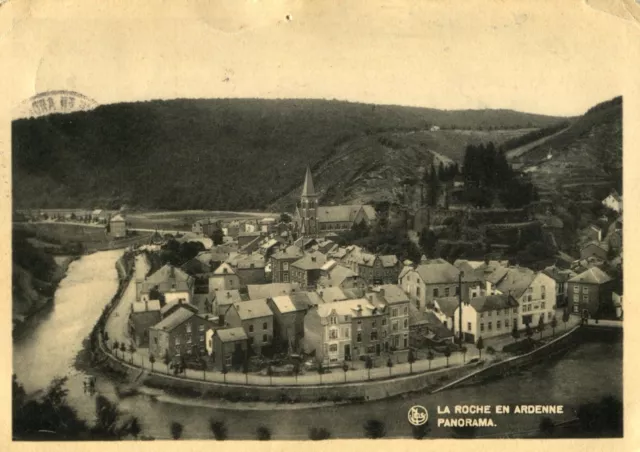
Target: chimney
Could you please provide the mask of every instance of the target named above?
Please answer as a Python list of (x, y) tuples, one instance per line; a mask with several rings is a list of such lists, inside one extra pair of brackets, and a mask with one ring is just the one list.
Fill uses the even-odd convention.
[(597, 233), (598, 238), (598, 242), (601, 242), (602, 240), (602, 230), (598, 228)]
[(358, 304), (357, 307), (357, 315), (360, 316), (361, 316), (362, 310), (362, 308), (360, 304)]
[(227, 298), (231, 298), (230, 292), (227, 292)]
[(491, 283), (488, 281), (486, 281), (485, 284), (485, 289), (486, 295), (490, 295), (491, 293)]
[(314, 256), (311, 257), (312, 262), (316, 262), (316, 257)]
[(386, 296), (385, 295), (385, 290), (384, 288), (380, 288), (379, 292), (382, 297)]

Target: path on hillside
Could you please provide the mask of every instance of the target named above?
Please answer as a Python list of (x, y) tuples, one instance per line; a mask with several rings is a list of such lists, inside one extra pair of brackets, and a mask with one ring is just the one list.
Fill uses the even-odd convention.
[(510, 150), (506, 152), (506, 156), (507, 160), (511, 160), (520, 157), (526, 153), (543, 144), (549, 140), (563, 133), (568, 130), (571, 126), (571, 125), (553, 134), (539, 139), (535, 141), (531, 142), (519, 147)]

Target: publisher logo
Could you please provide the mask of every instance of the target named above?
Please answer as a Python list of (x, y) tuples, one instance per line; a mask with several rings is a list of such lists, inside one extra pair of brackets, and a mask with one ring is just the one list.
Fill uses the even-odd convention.
[(427, 422), (428, 418), (428, 413), (425, 407), (419, 405), (415, 405), (409, 409), (408, 414), (408, 420), (412, 425), (417, 426), (423, 425)]

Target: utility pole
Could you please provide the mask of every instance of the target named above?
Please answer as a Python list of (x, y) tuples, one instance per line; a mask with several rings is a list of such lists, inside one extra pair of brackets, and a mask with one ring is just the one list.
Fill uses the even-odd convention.
[(462, 277), (464, 276), (464, 272), (460, 270), (459, 277), (458, 293), (459, 301), (459, 333), (458, 331), (459, 337), (459, 344), (462, 345), (463, 343), (462, 320)]

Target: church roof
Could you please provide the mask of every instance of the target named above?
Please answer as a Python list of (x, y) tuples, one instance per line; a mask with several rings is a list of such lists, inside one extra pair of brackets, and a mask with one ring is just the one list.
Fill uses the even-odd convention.
[(304, 183), (303, 186), (302, 195), (303, 197), (308, 196), (315, 196), (315, 191), (312, 178), (312, 175), (309, 167), (307, 166)]

